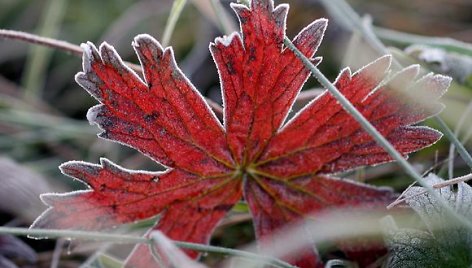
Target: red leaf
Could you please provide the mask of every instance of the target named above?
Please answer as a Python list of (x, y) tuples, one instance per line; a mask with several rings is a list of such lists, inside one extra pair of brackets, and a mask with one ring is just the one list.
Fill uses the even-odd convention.
[[(322, 212), (325, 208), (335, 207), (342, 208), (353, 207), (378, 208), (393, 200), (395, 196), (389, 189), (375, 188), (363, 184), (320, 175), (322, 176), (313, 176), (302, 177), (288, 181), (279, 181), (272, 179), (261, 177), (254, 180), (248, 180), (244, 186), (245, 195), (254, 218), (254, 222), (258, 239), (264, 239), (264, 241), (270, 241), (270, 235), (278, 229), (284, 226), (289, 222), (297, 222), (302, 219), (305, 214), (315, 215)], [(323, 267), (319, 261), (316, 252), (312, 252), (311, 256), (304, 255), (302, 259), (295, 259), (295, 264), (301, 267), (313, 267), (318, 266)], [(276, 245), (267, 243), (266, 246), (278, 247)], [(307, 237), (311, 233), (307, 231)]]
[(162, 164), (172, 167), (186, 170), (192, 173), (204, 175), (226, 173), (233, 162), (224, 139), (224, 130), (198, 92), (178, 68), (175, 63), (172, 50), (168, 48), (164, 50), (154, 39), (147, 35), (141, 35), (136, 37), (133, 44), (144, 69), (145, 83), (136, 74), (124, 65), (118, 55), (111, 46), (105, 43), (100, 46), (99, 53), (92, 44), (84, 45), (84, 71), (76, 76), (76, 81), (103, 104), (91, 108), (87, 116), (90, 121), (99, 125), (105, 131), (99, 135), (107, 139), (115, 140), (135, 148)]
[[(227, 131), (227, 140), (236, 161), (246, 164), (255, 161), (267, 142), (274, 136), (281, 125), (293, 103), (296, 96), (309, 75), (309, 71), (305, 68), (301, 62), (289, 49), (283, 48), (283, 44), (286, 16), (288, 9), (288, 5), (280, 5), (274, 9), (272, 1), (253, 1), (252, 10), (243, 5), (236, 4), (232, 6), (240, 20), (243, 35), (234, 34), (228, 37), (217, 38), (210, 48), (219, 71), (223, 93), (225, 120), (225, 127)], [(310, 58), (313, 56), (321, 41), (327, 21), (322, 19), (314, 22), (301, 31), (293, 43)]]
[[(327, 175), (367, 165), (374, 165), (393, 160), (327, 92), (312, 101), (289, 122), (283, 123), (309, 72), (292, 52), (283, 46), (285, 23), (288, 5), (273, 7), (273, 0), (253, 0), (250, 8), (237, 4), (231, 4), (240, 19), (242, 33), (216, 39), (210, 47), (220, 75), (224, 105), (224, 128), (219, 122), (202, 97), (176, 65), (171, 48), (164, 49), (149, 35), (138, 35), (133, 43), (143, 68), (144, 80), (125, 66), (113, 48), (104, 42), (98, 51), (92, 43), (84, 45), (83, 71), (76, 76), (76, 81), (100, 102), (87, 115), (90, 122), (98, 124), (103, 131), (99, 136), (133, 147), (169, 169), (164, 172), (129, 171), (102, 158), (100, 165), (70, 161), (60, 166), (63, 173), (84, 182), (90, 189), (64, 194), (46, 194), (41, 199), (51, 207), (31, 226), (41, 228), (104, 229), (161, 214), (155, 227), (172, 239), (207, 244), (213, 230), (226, 213), (244, 195), (252, 213), (257, 237), (266, 241), (263, 246), (270, 246), (270, 235), (283, 226), (334, 207), (359, 207), (376, 208), (384, 206), (396, 196), (391, 190), (340, 179)], [(432, 74), (416, 80), (417, 66), (406, 68), (386, 83), (381, 83), (389, 69), (390, 57), (382, 57), (354, 74), (348, 69), (342, 71), (334, 84), (374, 126), (404, 155), (430, 145), (440, 138), (440, 133), (427, 127), (411, 126), (441, 111), (442, 105), (437, 101), (449, 85), (449, 78)], [(321, 41), (327, 22), (321, 18), (303, 29), (293, 42), (308, 57), (317, 63), (318, 59), (313, 57)], [(155, 262), (146, 245), (137, 246), (127, 261), (128, 267), (149, 267)], [(323, 266), (316, 250), (308, 248), (300, 255), (289, 260), (301, 267)], [(351, 256), (366, 256), (365, 251), (378, 252), (378, 248), (351, 248), (339, 244)], [(186, 250), (188, 256), (197, 257), (197, 252)]]

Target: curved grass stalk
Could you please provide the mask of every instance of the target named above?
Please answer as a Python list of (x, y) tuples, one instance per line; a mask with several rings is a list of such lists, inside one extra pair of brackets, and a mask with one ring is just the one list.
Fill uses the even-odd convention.
[[(45, 80), (45, 74), (47, 70), (47, 66), (51, 59), (52, 55), (52, 51), (42, 47), (31, 47), (27, 59), (25, 71), (22, 80), (24, 91), (24, 96), (33, 99), (39, 99), (42, 94)], [(49, 0), (46, 4), (44, 12), (41, 16), (41, 20), (38, 32), (42, 35), (54, 37), (60, 32), (60, 25), (65, 13), (67, 5), (67, 1), (61, 0)]]
[(302, 54), (286, 36), (283, 43), (295, 53), (295, 54), (312, 73), (318, 80), (336, 99), (348, 113), (352, 115), (357, 122), (361, 125), (366, 132), (400, 164), (407, 174), (413, 178), (423, 187), (427, 190), (430, 195), (434, 197), (445, 210), (447, 214), (471, 230), (472, 230), (472, 222), (471, 222), (453, 210), (445, 200), (434, 190), (432, 186), (426, 183), (421, 176), (393, 146), (357, 109), (353, 105), (324, 75), (310, 60)]
[[(465, 122), (469, 115), (472, 111), (472, 102), (469, 102), (469, 103), (465, 111), (460, 118), (456, 126), (454, 133), (455, 136), (458, 137), (460, 132), (462, 128), (466, 122)], [(455, 150), (456, 149), (454, 144), (450, 144), (449, 152), (448, 171), (448, 175), (449, 175), (448, 179), (452, 179), (454, 174), (453, 171), (454, 166)], [(463, 144), (466, 142), (464, 138), (461, 143)]]
[(177, 22), (185, 5), (187, 1), (185, 0), (174, 0), (168, 19), (165, 28), (163, 36), (161, 43), (163, 47), (167, 47), (169, 43)]
[(434, 47), (445, 49), (454, 52), (470, 56), (472, 56), (472, 45), (467, 43), (456, 40), (451, 38), (439, 37), (434, 37), (424, 36), (401, 32), (393, 30), (380, 27), (373, 27), (373, 30), (378, 37), (382, 40), (402, 46), (413, 44), (421, 44)]
[[(104, 241), (125, 244), (150, 244), (155, 243), (153, 239), (128, 235), (113, 234), (98, 232), (67, 230), (47, 229), (31, 229), (25, 228), (3, 227), (0, 226), (0, 234), (8, 234), (26, 236), (31, 236), (43, 238), (55, 238), (76, 239), (98, 241)], [(296, 267), (278, 259), (268, 257), (245, 251), (201, 244), (187, 242), (173, 241), (176, 246), (183, 249), (188, 249), (203, 252), (209, 252), (224, 255), (228, 255), (240, 257), (268, 264), (274, 267), (285, 268), (296, 268)]]
[(215, 13), (220, 28), (225, 34), (230, 35), (232, 32), (237, 31), (236, 26), (232, 24), (231, 18), (225, 11), (222, 6), (221, 1), (217, 0), (209, 0), (211, 6)]
[[(369, 44), (378, 52), (382, 55), (389, 54), (388, 50), (385, 46), (379, 39), (368, 23), (366, 24), (362, 19), (345, 0), (321, 0), (322, 4), (340, 21), (343, 26), (353, 32), (357, 32), (363, 36), (365, 41)], [(447, 139), (452, 142), (457, 149), (460, 155), (470, 168), (472, 168), (472, 157), (451, 130), (440, 117), (436, 115), (433, 117), (440, 127)], [(400, 63), (393, 58), (393, 63), (395, 67), (401, 69), (402, 67)]]

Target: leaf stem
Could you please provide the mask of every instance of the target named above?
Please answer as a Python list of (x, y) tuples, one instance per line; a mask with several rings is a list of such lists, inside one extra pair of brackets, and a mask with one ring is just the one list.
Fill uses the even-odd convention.
[(408, 175), (409, 175), (413, 178), (430, 193), (433, 197), (437, 199), (440, 205), (443, 206), (448, 214), (472, 230), (472, 222), (470, 222), (462, 216), (458, 214), (449, 206), (445, 200), (441, 198), (431, 185), (427, 184), (420, 175), (416, 171), (382, 134), (359, 112), (353, 105), (319, 70), (316, 66), (312, 64), (310, 60), (302, 54), (286, 36), (283, 43), (294, 53), (312, 73), (325, 88), (331, 93), (347, 112), (351, 114), (355, 119), (372, 138), (382, 147), (401, 165)]
[[(105, 241), (123, 244), (152, 244), (153, 240), (147, 238), (129, 235), (113, 234), (98, 232), (71, 230), (47, 229), (30, 229), (26, 228), (4, 227), (0, 226), (0, 234), (7, 234), (27, 236), (34, 236), (42, 238), (61, 238), (72, 239), (72, 238), (84, 240)], [(194, 250), (201, 252), (209, 252), (224, 255), (230, 255), (263, 262), (273, 266), (281, 268), (296, 268), (296, 267), (278, 259), (266, 256), (262, 256), (251, 252), (215, 246), (187, 242), (173, 241), (178, 248)]]

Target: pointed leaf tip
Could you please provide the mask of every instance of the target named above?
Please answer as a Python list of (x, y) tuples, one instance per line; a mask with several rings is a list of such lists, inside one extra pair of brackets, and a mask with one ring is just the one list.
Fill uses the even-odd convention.
[(354, 75), (363, 73), (362, 74), (363, 76), (373, 80), (374, 81), (380, 82), (385, 76), (391, 65), (392, 59), (391, 55), (385, 55), (381, 57), (368, 64), (357, 71)]
[(300, 33), (293, 39), (293, 43), (303, 54), (309, 58), (313, 57), (320, 45), (323, 39), (325, 31), (327, 27), (328, 20), (323, 18), (324, 19), (319, 19), (313, 22), (300, 31)]
[(98, 124), (97, 123), (97, 118), (98, 114), (100, 111), (102, 105), (96, 105), (92, 107), (87, 111), (86, 117), (90, 125)]
[(349, 81), (352, 77), (353, 75), (351, 70), (350, 67), (346, 67), (340, 71), (336, 79), (335, 80), (334, 84), (337, 85), (344, 82), (345, 81)]
[(230, 46), (233, 41), (234, 38), (239, 38), (239, 34), (237, 33), (233, 33), (228, 36), (225, 35), (221, 37), (216, 37), (214, 43), (216, 45), (220, 45), (220, 44), (226, 47)]
[(41, 201), (46, 205), (52, 207), (57, 199), (58, 198), (55, 198), (57, 194), (51, 193), (44, 193), (39, 196)]
[(155, 38), (148, 34), (141, 34), (137, 36), (133, 40), (132, 44), (138, 54), (141, 51), (147, 50), (154, 51), (158, 51), (162, 52), (164, 51), (164, 47)]
[(126, 66), (123, 62), (113, 46), (107, 43), (108, 42), (104, 42), (100, 45), (99, 50), (99, 52), (101, 56), (102, 61), (104, 64), (112, 66), (117, 69), (121, 70), (125, 68), (126, 68)]
[(78, 180), (82, 182), (87, 185), (89, 184), (89, 179), (88, 181), (89, 176), (96, 176), (99, 174), (101, 167), (98, 165), (85, 162), (81, 161), (70, 161), (64, 163), (59, 166), (60, 171), (65, 175)]
[(390, 87), (393, 90), (402, 91), (406, 89), (414, 82), (420, 71), (420, 66), (417, 64), (413, 65), (411, 65), (401, 70), (395, 74), (393, 76), (388, 83)]
[(95, 53), (96, 50), (95, 45), (90, 42), (86, 42), (88, 43), (83, 43), (79, 46), (82, 48), (83, 52), (82, 60), (83, 70), (86, 72), (90, 72), (92, 69), (92, 61), (95, 60), (96, 56), (97, 56)]

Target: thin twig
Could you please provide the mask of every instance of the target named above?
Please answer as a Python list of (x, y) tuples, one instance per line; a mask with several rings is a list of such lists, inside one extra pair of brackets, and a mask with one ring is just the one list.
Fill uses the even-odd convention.
[[(434, 189), (438, 189), (450, 186), (454, 184), (456, 184), (467, 181), (472, 179), (472, 174), (462, 176), (439, 183), (431, 185)], [(414, 185), (414, 183), (411, 185), (403, 192), (399, 198), (387, 206), (387, 209), (390, 209), (399, 204), (409, 199), (428, 193), (429, 192), (425, 190), (410, 196), (404, 197), (404, 193)]]
[(408, 190), (416, 184), (416, 181), (415, 181), (409, 185), (397, 198), (395, 201), (388, 205), (387, 205), (386, 209), (389, 210), (396, 206), (397, 205), (403, 202), (407, 199), (404, 198), (404, 196), (407, 191)]
[(472, 179), (472, 174), (468, 174), (466, 175), (452, 179), (439, 183), (433, 185), (433, 188), (437, 189), (449, 186), (454, 184), (458, 184), (458, 183), (467, 181), (471, 179)]
[[(0, 38), (23, 41), (28, 43), (40, 45), (63, 51), (71, 54), (77, 56), (82, 57), (83, 51), (81, 47), (71, 43), (64, 41), (43, 37), (25, 32), (9, 30), (0, 29)], [(206, 99), (208, 104), (218, 117), (221, 118), (223, 117), (223, 111), (222, 107), (215, 102), (207, 98)], [(128, 62), (123, 62), (133, 70), (139, 73), (143, 72), (141, 66)]]
[(50, 38), (44, 37), (24, 32), (11, 30), (0, 29), (0, 37), (8, 39), (18, 40), (33, 44), (42, 45), (50, 48), (57, 49), (70, 53), (77, 56), (82, 56), (83, 51), (81, 47), (71, 43)]
[[(442, 166), (448, 161), (449, 161), (449, 158), (446, 158), (440, 161), (435, 161), (435, 163), (430, 167), (424, 171), (422, 172), (421, 176), (423, 177), (432, 172), (436, 169)], [(440, 172), (435, 173), (437, 174)]]
[[(81, 57), (83, 53), (83, 51), (81, 47), (77, 45), (64, 41), (45, 37), (40, 36), (29, 33), (18, 31), (0, 29), (0, 37), (8, 39), (23, 41), (28, 43), (40, 45), (48, 47), (54, 49), (58, 49), (65, 52)], [(140, 66), (129, 62), (125, 62), (125, 64), (135, 71), (142, 72), (142, 70)]]

